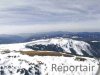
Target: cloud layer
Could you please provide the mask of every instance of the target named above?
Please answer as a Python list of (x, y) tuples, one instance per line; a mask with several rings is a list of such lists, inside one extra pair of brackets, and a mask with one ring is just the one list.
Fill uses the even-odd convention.
[[(59, 30), (64, 30), (63, 28), (64, 28), (68, 30), (73, 31), (80, 31), (82, 29), (84, 32), (85, 28), (89, 30), (87, 31), (98, 31), (98, 28), (100, 28), (99, 22), (100, 20), (100, 0), (85, 0), (87, 1), (81, 0), (0, 0), (0, 29), (3, 25), (10, 26), (20, 26), (19, 28), (25, 25), (31, 25), (32, 28), (33, 26), (33, 30), (37, 24), (41, 27), (41, 26), (45, 25), (49, 26), (47, 30), (48, 30), (51, 25), (55, 27), (55, 24), (60, 26), (61, 29)], [(68, 28), (68, 27), (70, 23), (71, 30), (69, 29)], [(61, 26), (61, 25), (63, 25), (66, 27)], [(42, 31), (40, 28), (40, 30), (37, 31)], [(86, 26), (84, 29), (84, 25)], [(59, 29), (57, 27), (56, 30)], [(75, 29), (73, 28), (78, 27)], [(42, 29), (45, 30), (43, 27)], [(95, 24), (95, 29), (94, 27)], [(88, 24), (90, 25), (87, 25)]]

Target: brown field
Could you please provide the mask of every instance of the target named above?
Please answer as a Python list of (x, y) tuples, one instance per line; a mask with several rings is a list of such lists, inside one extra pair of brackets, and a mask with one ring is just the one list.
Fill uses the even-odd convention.
[(59, 52), (49, 51), (20, 51), (21, 54), (25, 54), (31, 56), (39, 55), (40, 56), (62, 56), (69, 57), (73, 57), (73, 55), (66, 53)]

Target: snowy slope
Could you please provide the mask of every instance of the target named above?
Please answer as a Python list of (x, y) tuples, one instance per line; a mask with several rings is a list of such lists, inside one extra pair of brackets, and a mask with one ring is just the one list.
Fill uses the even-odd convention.
[[(31, 57), (27, 55), (23, 55), (19, 53), (18, 53), (10, 52), (12, 53), (2, 54), (0, 52), (1, 57), (0, 55), (0, 75), (97, 75), (98, 67), (98, 61), (92, 58), (83, 58), (87, 60), (82, 61), (84, 60), (81, 61), (79, 60), (76, 60), (76, 57), (57, 57), (53, 56), (55, 57), (47, 56), (35, 56)], [(90, 67), (94, 66), (93, 72), (92, 70), (88, 71), (90, 70), (86, 71), (81, 71), (79, 67), (77, 70), (79, 71), (76, 71), (76, 69), (72, 70), (64, 68), (64, 66), (68, 66), (70, 69), (70, 66), (75, 66), (73, 67), (79, 66), (81, 66), (79, 65), (86, 66), (89, 68), (90, 65)], [(55, 64), (58, 66), (62, 66), (62, 70), (58, 71), (57, 69), (57, 72), (54, 68), (52, 71), (52, 65)]]
[(26, 51), (31, 50), (33, 49), (29, 49), (24, 46), (28, 43), (15, 43), (13, 44), (1, 44), (0, 47), (0, 51), (8, 50), (13, 51), (24, 51), (22, 50)]
[[(38, 48), (39, 47), (42, 45), (43, 46), (42, 49), (45, 50), (45, 49), (48, 49), (46, 48), (48, 45), (54, 45), (55, 47), (57, 47), (58, 50), (59, 48), (63, 50), (63, 52), (68, 52), (68, 53), (72, 53), (72, 49), (75, 53), (79, 55), (84, 55), (83, 51), (84, 52), (92, 56), (91, 50), (92, 50), (90, 45), (87, 43), (83, 41), (77, 41), (77, 40), (68, 39), (68, 38), (52, 38), (52, 39), (43, 39), (43, 40), (33, 41), (33, 42), (27, 44), (27, 46), (29, 46), (29, 48), (32, 48), (35, 49), (35, 47), (38, 48), (39, 50), (41, 50), (41, 48)], [(46, 47), (44, 47), (45, 45)], [(56, 45), (56, 46), (55, 45)], [(44, 48), (44, 49), (43, 49)], [(56, 50), (57, 51), (57, 50)]]
[[(13, 51), (23, 51), (38, 50), (49, 50), (49, 49), (52, 51), (66, 52), (74, 54), (82, 55), (86, 55), (84, 56), (88, 55), (93, 56), (91, 46), (87, 43), (83, 41), (79, 41), (66, 38), (53, 38), (51, 39), (43, 39), (29, 42), (23, 43), (9, 44), (1, 44), (0, 47), (0, 51), (8, 50)], [(41, 48), (38, 47), (42, 46), (41, 47)], [(53, 49), (50, 49), (51, 47)]]
[[(31, 48), (27, 48), (27, 46), (34, 47), (32, 46), (39, 45), (47, 46), (51, 44), (53, 44), (50, 46), (56, 45), (58, 50), (59, 47), (60, 49), (62, 48), (64, 52), (67, 52), (72, 53), (71, 50), (72, 48), (77, 54), (81, 55), (85, 55), (82, 52), (82, 50), (86, 52), (90, 55), (92, 55), (91, 50), (91, 48), (89, 44), (85, 42), (81, 41), (78, 41), (66, 38), (54, 38), (50, 39), (44, 39), (28, 42), (24, 43), (8, 44), (4, 44), (0, 45), (0, 75), (100, 75), (99, 73), (100, 67), (98, 64), (99, 64), (98, 60), (97, 60), (93, 58), (74, 56), (72, 57), (55, 56), (33, 56), (23, 55), (18, 52), (15, 51), (30, 51), (33, 49)], [(66, 68), (63, 68), (67, 66), (68, 67), (74, 66), (75, 68), (80, 65), (83, 66), (87, 66), (88, 68), (92, 66), (94, 66), (93, 72), (92, 70), (90, 71), (81, 71), (79, 67), (77, 70), (79, 71), (76, 71), (76, 69), (73, 71), (68, 68), (68, 71), (66, 71)], [(63, 66), (61, 70), (61, 67), (60, 67), (60, 71), (54, 69), (53, 71), (52, 69), (52, 64), (56, 64), (58, 66)], [(3, 52), (4, 50), (5, 52), (5, 53)]]

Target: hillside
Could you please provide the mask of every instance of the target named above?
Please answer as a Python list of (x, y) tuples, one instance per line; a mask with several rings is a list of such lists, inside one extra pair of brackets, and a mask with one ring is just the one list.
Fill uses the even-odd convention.
[(89, 56), (96, 56), (94, 57), (99, 56), (98, 51), (100, 50), (94, 50), (92, 46), (90, 45), (92, 44), (87, 43), (87, 42), (75, 40), (67, 38), (52, 38), (50, 39), (46, 39), (36, 40), (28, 42), (22, 43), (8, 44), (1, 44), (0, 47), (0, 51), (10, 50), (11, 51), (52, 51), (59, 52), (70, 53), (74, 55), (78, 55)]
[[(98, 75), (100, 74), (97, 74), (98, 70), (98, 61), (93, 58), (81, 57), (75, 57), (77, 56), (71, 57), (55, 56), (33, 56), (23, 55), (17, 52), (16, 54), (16, 52), (12, 52), (4, 54), (3, 55), (0, 51), (0, 75)], [(87, 66), (87, 70), (84, 69), (84, 67), (82, 67), (81, 71), (80, 68), (82, 66)], [(60, 65), (60, 69), (57, 69), (53, 68), (56, 64), (56, 68), (58, 68)], [(71, 67), (72, 65), (74, 68), (75, 69), (70, 69)], [(76, 66), (78, 66), (80, 67), (76, 69)], [(94, 66), (93, 70), (92, 71), (92, 66)], [(89, 69), (90, 67), (90, 71)]]

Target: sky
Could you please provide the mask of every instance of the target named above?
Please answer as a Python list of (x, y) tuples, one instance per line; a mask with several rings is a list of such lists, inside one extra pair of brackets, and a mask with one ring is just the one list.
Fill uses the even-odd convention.
[(100, 32), (100, 0), (0, 0), (0, 34), (7, 34), (24, 33), (42, 32), (53, 31), (62, 31), (79, 32)]

